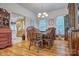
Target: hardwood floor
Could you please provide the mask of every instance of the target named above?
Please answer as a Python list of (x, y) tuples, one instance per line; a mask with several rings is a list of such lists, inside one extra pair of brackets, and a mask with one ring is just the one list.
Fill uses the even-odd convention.
[(45, 49), (40, 49), (39, 54), (37, 51), (36, 47), (32, 46), (31, 50), (28, 49), (29, 43), (29, 41), (22, 41), (18, 43), (13, 44), (13, 45), (14, 46), (3, 49), (0, 49), (0, 56), (68, 56), (69, 54), (67, 43), (66, 41), (62, 40), (55, 40), (54, 43), (54, 47), (53, 45), (52, 49), (48, 50), (50, 49), (44, 48)]

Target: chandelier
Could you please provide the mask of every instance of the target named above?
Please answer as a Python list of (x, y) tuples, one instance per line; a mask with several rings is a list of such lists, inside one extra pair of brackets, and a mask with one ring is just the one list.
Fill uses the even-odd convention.
[(38, 13), (37, 17), (38, 15), (38, 18), (43, 18), (48, 17), (48, 14), (45, 12), (41, 13)]

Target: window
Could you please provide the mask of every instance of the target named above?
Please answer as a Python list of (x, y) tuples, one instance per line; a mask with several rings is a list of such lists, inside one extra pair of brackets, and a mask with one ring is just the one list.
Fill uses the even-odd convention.
[(15, 31), (16, 29), (16, 23), (12, 23), (11, 25), (11, 29)]
[[(77, 4), (78, 6), (77, 6), (78, 24), (79, 24), (79, 4)], [(78, 26), (79, 26), (79, 25)]]
[(46, 19), (42, 18), (41, 20), (40, 18), (39, 25), (39, 30), (42, 31), (46, 31), (46, 26), (47, 22), (46, 24)]
[(36, 20), (30, 19), (30, 26), (34, 26), (34, 21)]
[(56, 19), (56, 33), (59, 34), (64, 35), (64, 16), (58, 16)]

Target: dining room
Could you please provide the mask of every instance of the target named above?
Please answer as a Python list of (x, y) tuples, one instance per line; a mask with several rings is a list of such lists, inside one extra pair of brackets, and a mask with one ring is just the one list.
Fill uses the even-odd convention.
[[(7, 22), (3, 20), (8, 17), (5, 16), (6, 15), (9, 16), (8, 21), (8, 29), (10, 30), (10, 33), (8, 35), (4, 33), (4, 35), (2, 35), (0, 37), (2, 38), (0, 42), (1, 42), (0, 45), (0, 55), (5, 56), (5, 55), (12, 56), (61, 56), (78, 55), (78, 51), (77, 49), (75, 54), (74, 52), (75, 48), (76, 50), (78, 45), (77, 46), (76, 41), (74, 41), (72, 37), (75, 36), (72, 32), (74, 30), (70, 30), (73, 29), (77, 28), (76, 23), (77, 22), (76, 17), (77, 19), (76, 14), (76, 10), (75, 5), (77, 8), (77, 4), (71, 3), (72, 4), (68, 3), (18, 3), (10, 4), (2, 3), (4, 4), (0, 4), (0, 9), (1, 7), (0, 13), (1, 11), (0, 15), (6, 14), (4, 15), (5, 17), (4, 18), (1, 16), (1, 21), (0, 20), (1, 24), (0, 22), (1, 25), (3, 21), (4, 22)], [(5, 28), (7, 27), (3, 26), (4, 24), (1, 26), (0, 32), (1, 31)], [(3, 31), (5, 32), (9, 32), (9, 31), (5, 30), (7, 31)], [(6, 38), (4, 38), (4, 36), (5, 35)], [(7, 15), (8, 14), (10, 15)], [(9, 44), (11, 45), (8, 45)]]

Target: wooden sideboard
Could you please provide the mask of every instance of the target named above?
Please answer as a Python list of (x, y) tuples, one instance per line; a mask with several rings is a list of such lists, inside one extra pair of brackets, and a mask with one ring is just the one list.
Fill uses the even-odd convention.
[(12, 44), (12, 39), (11, 30), (8, 28), (0, 28), (0, 48), (4, 48), (8, 46), (11, 46)]

